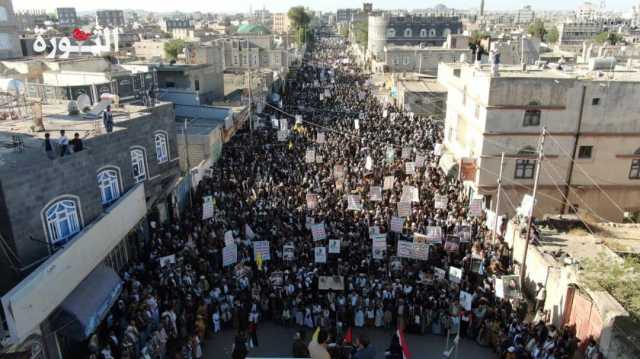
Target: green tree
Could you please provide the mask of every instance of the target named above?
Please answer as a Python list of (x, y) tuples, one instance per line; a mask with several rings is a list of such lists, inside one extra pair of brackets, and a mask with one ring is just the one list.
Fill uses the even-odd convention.
[(311, 20), (311, 16), (307, 13), (303, 6), (296, 6), (291, 8), (288, 12), (288, 17), (291, 21), (291, 25), (296, 29), (307, 26)]
[(546, 27), (545, 29), (544, 22), (540, 19), (538, 19), (529, 25), (528, 29), (528, 33), (531, 35), (540, 39), (540, 41), (544, 41), (544, 37), (547, 32)]
[(555, 43), (558, 41), (559, 37), (559, 33), (556, 27), (554, 26), (547, 31), (545, 38), (545, 41), (548, 43)]
[(176, 60), (185, 47), (185, 43), (183, 40), (177, 39), (174, 39), (170, 40), (164, 44), (164, 49), (165, 55), (168, 59), (172, 60)]
[(368, 22), (366, 21), (359, 21), (354, 23), (353, 24), (353, 30), (356, 43), (360, 45), (361, 46), (365, 46), (366, 48), (368, 41)]
[(612, 32), (602, 32), (600, 33), (594, 37), (593, 41), (599, 44), (603, 44), (607, 42), (612, 45), (619, 43), (624, 41), (624, 38), (620, 35), (616, 33)]

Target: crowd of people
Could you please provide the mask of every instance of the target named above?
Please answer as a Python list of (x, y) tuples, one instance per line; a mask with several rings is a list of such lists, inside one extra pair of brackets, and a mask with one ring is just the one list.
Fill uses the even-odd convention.
[[(375, 96), (367, 75), (345, 61), (345, 46), (339, 41), (322, 40), (289, 81), (281, 106), (265, 106), (266, 121), (250, 133), (237, 135), (223, 147), (222, 156), (194, 192), (194, 205), (167, 223), (152, 223), (144, 257), (123, 272), (125, 287), (116, 305), (89, 344), (93, 357), (106, 359), (163, 358), (203, 358), (205, 340), (225, 330), (235, 330), (232, 358), (244, 358), (259, 343), (258, 328), (263, 320), (305, 329), (308, 334), (322, 327), (308, 347), (300, 335), (293, 344), (293, 354), (321, 358), (328, 344), (343, 345), (349, 328), (384, 328), (422, 335), (451, 335), (492, 347), (501, 358), (572, 358), (579, 344), (570, 328), (556, 328), (546, 324), (542, 310), (533, 317), (522, 296), (496, 297), (495, 279), (513, 271), (509, 248), (486, 229), (483, 216), (471, 216), (468, 195), (457, 178), (448, 177), (438, 165), (443, 128), (440, 121), (407, 113)], [(414, 233), (426, 233), (437, 226), (442, 235), (417, 258), (399, 257), (398, 242), (414, 243)], [(370, 358), (371, 348), (365, 336), (352, 343), (355, 358)], [(403, 357), (399, 337), (393, 334), (387, 355), (392, 358)], [(203, 220), (203, 197), (213, 198), (213, 216)], [(255, 241), (268, 241), (268, 254), (255, 252)], [(222, 254), (233, 245), (238, 254), (231, 264)], [(398, 203), (411, 203), (409, 212), (400, 217)], [(450, 266), (463, 270), (459, 279), (448, 276)], [(384, 238), (384, 248), (374, 247), (372, 238)], [(320, 283), (328, 280), (340, 288), (324, 289)], [(469, 302), (461, 302), (460, 291), (470, 294)], [(339, 247), (327, 250), (331, 240), (339, 240)], [(407, 200), (408, 185), (418, 190)], [(325, 235), (311, 231), (321, 224)], [(386, 177), (393, 177), (393, 182), (383, 186)], [(334, 358), (348, 355), (330, 351)], [(378, 196), (376, 187), (385, 187)]]

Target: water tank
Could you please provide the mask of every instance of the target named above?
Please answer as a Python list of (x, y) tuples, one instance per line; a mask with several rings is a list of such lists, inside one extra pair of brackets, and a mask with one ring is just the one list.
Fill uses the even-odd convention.
[(16, 96), (25, 94), (25, 88), (23, 82), (19, 80), (13, 79), (0, 78), (0, 92), (6, 92)]
[(589, 59), (589, 67), (588, 67), (590, 71), (599, 70), (605, 70), (609, 71), (614, 69), (616, 65), (616, 59), (613, 57), (599, 57), (597, 58), (593, 58)]

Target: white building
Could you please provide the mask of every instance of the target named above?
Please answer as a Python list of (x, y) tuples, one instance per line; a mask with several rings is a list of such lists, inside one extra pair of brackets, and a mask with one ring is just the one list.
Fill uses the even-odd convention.
[(437, 80), (448, 89), (445, 125), (445, 145), (447, 152), (440, 164), (450, 170), (455, 162), (463, 160), (462, 172), (469, 192), (483, 195), (486, 207), (495, 210), (498, 178), (501, 152), (505, 154), (500, 212), (512, 215), (526, 193), (530, 194), (535, 176), (537, 147), (543, 127), (549, 131), (544, 148), (544, 160), (541, 171), (536, 215), (574, 211), (587, 212), (595, 218), (622, 221), (625, 212), (640, 212), (640, 103), (637, 99), (640, 92), (640, 72), (620, 66), (613, 72), (590, 71), (583, 67), (566, 70), (536, 69), (523, 71), (520, 66), (503, 67), (497, 76), (492, 76), (489, 66), (478, 67), (465, 64), (440, 64)]
[(519, 9), (514, 20), (515, 25), (516, 24), (529, 24), (533, 22), (535, 18), (535, 13), (532, 9), (530, 5), (526, 5)]
[(599, 15), (599, 8), (594, 4), (590, 2), (585, 2), (576, 9), (576, 18), (580, 21), (591, 21), (597, 19)]

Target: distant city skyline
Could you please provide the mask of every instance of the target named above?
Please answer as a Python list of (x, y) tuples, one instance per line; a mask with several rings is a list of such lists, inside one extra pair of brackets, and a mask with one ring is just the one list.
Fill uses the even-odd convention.
[[(120, 9), (143, 10), (157, 12), (169, 12), (173, 11), (190, 12), (198, 11), (219, 13), (224, 12), (248, 12), (249, 8), (258, 9), (265, 7), (274, 12), (283, 12), (293, 6), (299, 5), (308, 6), (315, 10), (328, 11), (334, 11), (339, 8), (356, 8), (361, 7), (363, 2), (358, 0), (324, 0), (320, 2), (305, 0), (279, 0), (269, 3), (262, 1), (238, 0), (206, 5), (200, 0), (183, 0), (178, 3), (150, 0), (140, 0), (133, 2), (126, 0), (112, 0), (108, 2), (69, 0), (13, 0), (13, 5), (16, 10), (39, 9), (53, 10), (57, 7), (74, 7), (79, 11), (89, 11), (99, 9)], [(536, 10), (573, 10), (585, 1), (577, 0), (560, 1), (546, 0), (540, 0), (528, 2), (515, 2), (507, 0), (489, 0), (484, 3), (486, 11), (499, 10), (515, 10), (525, 5), (530, 5)], [(477, 5), (471, 5), (474, 1), (461, 0), (441, 1), (397, 0), (378, 0), (373, 2), (374, 9), (405, 9), (409, 10), (429, 8), (441, 3), (450, 8), (467, 9), (479, 7), (480, 0), (475, 1)], [(630, 10), (635, 1), (626, 0), (607, 0), (607, 10), (623, 11)], [(598, 7), (600, 1), (591, 1)]]

